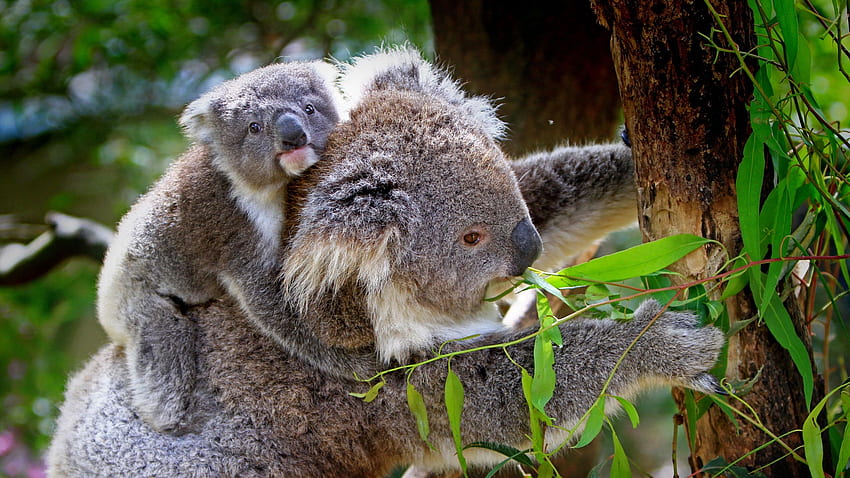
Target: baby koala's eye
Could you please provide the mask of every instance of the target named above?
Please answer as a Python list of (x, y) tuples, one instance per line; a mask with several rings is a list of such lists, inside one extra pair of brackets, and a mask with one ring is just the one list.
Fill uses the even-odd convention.
[(314, 114), (315, 113), (315, 109), (313, 105), (311, 104), (307, 104), (304, 109), (307, 114), (310, 115)]
[(251, 123), (250, 123), (248, 128), (249, 132), (253, 134), (257, 134), (261, 132), (262, 131), (262, 127), (259, 123), (253, 122)]
[(481, 237), (479, 233), (475, 232), (467, 232), (463, 237), (464, 243), (470, 246), (473, 246), (477, 244), (481, 241)]

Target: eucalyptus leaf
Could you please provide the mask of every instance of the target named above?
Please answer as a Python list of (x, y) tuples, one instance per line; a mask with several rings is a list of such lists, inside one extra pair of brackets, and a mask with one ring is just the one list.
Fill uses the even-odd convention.
[(408, 407), (411, 413), (415, 418), (420, 437), (433, 451), (435, 448), (428, 440), (430, 430), (426, 406), (422, 396), (415, 388), (412, 384), (408, 382), (407, 387), (407, 399)]
[(614, 448), (614, 452), (611, 469), (611, 478), (631, 478), (632, 476), (628, 458), (615, 432), (612, 427), (611, 431), (611, 435)]
[(639, 416), (637, 411), (635, 407), (631, 402), (624, 398), (617, 396), (613, 397), (619, 402), (622, 407), (626, 412), (631, 422), (633, 428), (637, 428), (640, 422)]
[(604, 405), (604, 398), (600, 397), (592, 406), (580, 438), (573, 448), (581, 448), (589, 444), (600, 432), (604, 423), (605, 416)]
[(449, 368), (446, 378), (445, 387), (445, 401), (450, 427), (454, 442), (458, 460), (461, 467), (465, 475), (467, 467), (465, 458), (463, 454), (463, 449), (461, 433), (461, 422), (464, 400), (464, 388), (458, 376)]
[(547, 280), (557, 287), (564, 287), (572, 285), (591, 284), (597, 282), (615, 282), (654, 273), (670, 265), (701, 246), (712, 241), (690, 234), (679, 234), (632, 247), (628, 249), (593, 259), (590, 261), (563, 269)]

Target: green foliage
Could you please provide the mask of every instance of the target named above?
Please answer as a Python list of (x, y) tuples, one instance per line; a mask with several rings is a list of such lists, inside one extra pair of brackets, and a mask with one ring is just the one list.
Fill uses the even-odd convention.
[(449, 367), (446, 378), (444, 392), (446, 409), (459, 463), (466, 476), (466, 461), (463, 452), (464, 448), (461, 433), (461, 422), (464, 399), (464, 389), (462, 383), (458, 377)]
[(96, 265), (84, 262), (73, 262), (30, 287), (0, 289), (0, 396), (4, 405), (0, 409), (0, 432), (14, 430), (19, 439), (40, 449), (48, 443), (58, 411), (56, 405), (61, 399), (65, 381), (80, 357), (74, 357), (72, 339), (87, 341), (88, 337), (71, 335), (75, 323), (81, 320), (94, 322), (94, 284), (97, 271)]

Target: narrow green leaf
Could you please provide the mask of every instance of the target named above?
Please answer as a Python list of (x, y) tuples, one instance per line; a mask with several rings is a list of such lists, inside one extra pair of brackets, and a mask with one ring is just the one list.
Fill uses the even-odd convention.
[(782, 33), (784, 43), (786, 60), (789, 71), (793, 71), (797, 56), (798, 40), (799, 36), (797, 16), (795, 8), (795, 0), (774, 0), (773, 4)]
[(564, 301), (563, 295), (559, 289), (548, 281), (543, 277), (529, 269), (526, 269), (522, 276), (524, 280), (531, 284), (536, 286), (541, 289)]
[(593, 405), (590, 410), (584, 429), (582, 432), (580, 439), (572, 448), (581, 448), (589, 444), (600, 432), (604, 423), (605, 416), (604, 407), (604, 397), (600, 397)]
[(480, 448), (490, 450), (500, 454), (523, 465), (533, 467), (534, 465), (531, 459), (526, 454), (531, 450), (520, 450), (503, 444), (488, 442), (474, 442), (465, 446), (465, 449), (474, 448)]
[[(787, 180), (782, 180), (772, 191), (765, 203), (765, 210), (769, 204), (774, 205), (769, 213), (770, 217), (766, 218), (762, 217), (761, 222), (773, 226), (763, 228), (767, 233), (768, 239), (771, 244), (773, 257), (779, 257), (783, 256), (782, 243), (790, 232), (792, 214), (791, 205), (792, 197), (789, 193)], [(763, 294), (755, 299), (760, 299), (759, 309), (764, 311), (772, 295), (775, 295), (780, 280), (780, 276), (783, 266), (783, 262), (774, 262), (769, 265), (764, 284)]]
[(670, 265), (696, 249), (711, 241), (694, 235), (686, 234), (682, 234), (667, 237), (594, 259), (590, 261), (563, 269), (554, 276), (548, 279), (550, 283), (558, 287), (563, 287), (586, 284), (594, 282), (615, 282), (656, 272)]
[(408, 382), (407, 387), (407, 401), (409, 410), (415, 418), (420, 437), (432, 450), (435, 447), (429, 442), (428, 437), (430, 433), (430, 430), (426, 407), (422, 396), (415, 388), (412, 384)]
[(761, 241), (759, 213), (760, 198), (765, 166), (764, 149), (764, 142), (757, 139), (755, 131), (745, 144), (743, 157), (740, 163), (736, 181), (736, 189), (738, 193), (738, 210), (741, 233), (745, 251), (752, 260), (760, 260), (764, 254), (761, 247)]
[(555, 476), (555, 470), (552, 464), (548, 460), (544, 460), (539, 464), (537, 471), (537, 478), (549, 478)]
[(547, 330), (541, 334), (544, 338), (553, 342), (560, 346), (563, 345), (563, 338), (562, 338), (559, 327), (552, 327), (557, 319), (554, 316), (548, 299), (544, 293), (537, 293), (536, 307), (541, 328), (551, 327)]
[(373, 385), (368, 391), (364, 393), (360, 393), (350, 392), (349, 395), (354, 397), (361, 398), (368, 403), (372, 402), (377, 396), (380, 390), (387, 383), (383, 380)]
[(628, 458), (613, 428), (611, 430), (614, 452), (611, 470), (611, 478), (631, 478), (632, 476)]
[(445, 385), (445, 402), (451, 431), (454, 441), (458, 459), (461, 468), (465, 475), (467, 467), (465, 458), (463, 454), (463, 450), (461, 432), (461, 418), (463, 409), (464, 397), (464, 391), (462, 383), (456, 374), (449, 368), (447, 375)]
[(618, 396), (613, 397), (619, 402), (622, 407), (626, 412), (631, 422), (633, 428), (637, 428), (640, 422), (638, 413), (636, 409), (632, 403), (626, 399)]
[(804, 421), (802, 428), (802, 432), (806, 462), (809, 468), (812, 478), (825, 478), (823, 467), (823, 447), (821, 439), (821, 430), (816, 421), (818, 415), (820, 411), (821, 405), (818, 405), (807, 417)]
[[(775, 293), (770, 295), (770, 300), (765, 304), (766, 308), (760, 311), (761, 316), (773, 336), (790, 354), (795, 365), (803, 380), (804, 392), (806, 400), (807, 408), (811, 407), (811, 403), (813, 391), (813, 376), (812, 365), (806, 347), (796, 332), (792, 320), (779, 296)], [(763, 295), (762, 273), (756, 269), (750, 269), (750, 282), (755, 298)]]
[(534, 372), (531, 387), (531, 400), (535, 408), (549, 421), (545, 411), (545, 406), (551, 399), (554, 392), (556, 381), (554, 369), (554, 354), (552, 342), (540, 335), (535, 338), (534, 351)]
[(730, 327), (729, 331), (727, 333), (727, 337), (731, 337), (738, 333), (741, 330), (757, 319), (758, 318), (754, 317), (753, 318), (742, 320), (735, 321)]
[(842, 391), (841, 396), (843, 415), (847, 421), (845, 426), (837, 460), (835, 461), (836, 467), (836, 476), (840, 478), (846, 475), (845, 471), (848, 466), (848, 461), (850, 461), (850, 394), (846, 391)]

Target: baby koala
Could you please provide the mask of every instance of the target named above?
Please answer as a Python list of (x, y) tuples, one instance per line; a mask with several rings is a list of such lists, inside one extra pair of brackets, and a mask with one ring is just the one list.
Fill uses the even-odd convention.
[(125, 347), (131, 378), (133, 408), (157, 431), (180, 434), (192, 431), (203, 421), (192, 404), (203, 387), (197, 383), (196, 326), (184, 312), (190, 307), (231, 294), (250, 315), (251, 307), (242, 299), (249, 286), (252, 294), (277, 295), (278, 255), (288, 181), (316, 162), (324, 148), (329, 132), (339, 122), (343, 102), (334, 85), (338, 72), (334, 66), (321, 61), (281, 63), (263, 67), (219, 85), (187, 106), (179, 120), (193, 144), (134, 206), (120, 222), (117, 237), (106, 256), (98, 284), (98, 318), (112, 340)]

